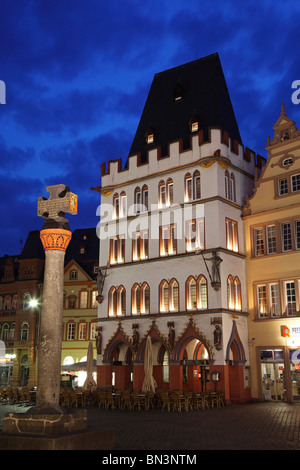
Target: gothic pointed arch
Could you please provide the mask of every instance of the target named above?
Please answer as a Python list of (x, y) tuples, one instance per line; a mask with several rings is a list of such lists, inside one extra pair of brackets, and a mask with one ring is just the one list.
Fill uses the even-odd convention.
[(150, 336), (152, 342), (156, 340), (157, 341), (159, 341), (163, 345), (166, 350), (170, 351), (170, 346), (168, 342), (166, 337), (160, 332), (157, 326), (154, 321), (153, 321), (149, 329), (141, 340), (137, 354), (136, 359), (139, 362), (143, 362), (146, 344), (147, 337)]
[(246, 357), (245, 350), (239, 335), (237, 325), (235, 321), (233, 321), (233, 324), (231, 334), (227, 345), (226, 354), (226, 362), (229, 363), (230, 359), (230, 351), (232, 351), (233, 356), (233, 360), (235, 364), (239, 363), (243, 363), (242, 364), (246, 362)]
[(119, 322), (117, 329), (113, 336), (112, 336), (108, 342), (106, 347), (103, 353), (103, 363), (108, 363), (112, 361), (113, 359), (113, 354), (116, 348), (120, 343), (126, 343), (128, 347), (131, 351), (132, 349), (132, 344), (130, 339), (124, 331), (122, 327), (121, 322)]
[(204, 346), (208, 352), (209, 358), (208, 357), (209, 362), (213, 362), (213, 355), (214, 357), (213, 349), (210, 343), (206, 337), (197, 327), (194, 323), (192, 318), (191, 318), (185, 329), (176, 342), (173, 354), (173, 360), (178, 361), (182, 360), (185, 349), (187, 345), (191, 340), (196, 339), (200, 341)]

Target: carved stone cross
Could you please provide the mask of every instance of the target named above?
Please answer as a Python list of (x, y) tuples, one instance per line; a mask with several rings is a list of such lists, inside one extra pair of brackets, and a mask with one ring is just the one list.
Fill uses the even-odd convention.
[(74, 215), (77, 214), (77, 195), (70, 192), (70, 188), (63, 184), (57, 184), (59, 185), (48, 186), (47, 190), (50, 194), (50, 198), (39, 197), (38, 200), (37, 215), (45, 219), (44, 229), (49, 228), (60, 228), (69, 229), (68, 225), (68, 221), (65, 217), (65, 213), (67, 212)]

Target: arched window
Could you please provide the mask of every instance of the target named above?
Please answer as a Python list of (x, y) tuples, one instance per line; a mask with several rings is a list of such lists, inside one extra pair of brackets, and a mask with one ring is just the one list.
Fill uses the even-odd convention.
[(11, 310), (11, 296), (7, 295), (6, 294), (4, 301), (4, 310)]
[(24, 321), (23, 323), (22, 321), (20, 332), (20, 340), (27, 341), (29, 338), (29, 326), (28, 322)]
[(236, 200), (236, 190), (235, 177), (233, 173), (231, 173), (230, 178), (230, 199), (235, 202)]
[(139, 314), (141, 310), (140, 308), (141, 290), (140, 286), (137, 284), (135, 284), (132, 289), (132, 314)]
[(207, 282), (206, 278), (202, 275), (197, 278), (197, 308), (200, 309), (206, 309), (207, 307)]
[(227, 296), (228, 308), (234, 310), (235, 305), (234, 298), (234, 286), (233, 277), (230, 275), (229, 274), (227, 281)]
[(197, 170), (196, 170), (193, 175), (193, 196), (194, 200), (202, 198), (201, 197), (201, 185), (200, 172)]
[(150, 290), (149, 286), (145, 281), (142, 285), (141, 290), (141, 313), (149, 313), (150, 309)]
[(149, 313), (150, 296), (150, 292), (149, 285), (145, 282), (144, 282), (141, 287), (136, 283), (133, 287), (132, 290), (132, 314)]
[(186, 282), (186, 306), (187, 310), (195, 310), (197, 307), (197, 297), (196, 280), (191, 275)]
[(166, 183), (167, 191), (166, 206), (168, 207), (173, 204), (174, 200), (173, 193), (173, 180), (170, 178), (169, 178)]
[(187, 310), (206, 309), (207, 307), (207, 280), (203, 275), (199, 275), (197, 279), (197, 282), (193, 276), (189, 277), (186, 282), (186, 306)]
[(229, 177), (229, 173), (226, 169), (225, 174), (225, 197), (226, 199), (230, 199), (230, 194)]
[(169, 288), (168, 284), (166, 280), (163, 280), (160, 284), (160, 310), (161, 312), (165, 312), (169, 311)]
[(28, 293), (26, 293), (23, 298), (23, 308), (25, 309), (30, 307), (31, 297), (32, 296)]
[(176, 279), (172, 279), (169, 283), (165, 280), (161, 281), (159, 290), (160, 296), (160, 312), (179, 311), (179, 288), (178, 283)]
[(9, 335), (8, 340), (11, 342), (15, 341), (14, 340), (15, 327), (15, 323), (14, 322), (10, 325), (9, 330)]
[(115, 193), (113, 197), (113, 219), (118, 219), (120, 214), (120, 206), (119, 208), (120, 203), (119, 198), (119, 194), (117, 193)]
[(184, 185), (184, 201), (187, 202), (191, 201), (192, 199), (193, 190), (192, 186), (192, 175), (189, 173), (188, 172), (185, 176)]
[(108, 300), (108, 312), (109, 316), (120, 316), (125, 315), (126, 311), (126, 291), (124, 287), (123, 286), (119, 286), (117, 290), (115, 286), (112, 286), (109, 291)]
[(148, 211), (148, 186), (146, 185), (144, 185), (142, 189), (142, 199), (143, 211)]
[(126, 217), (127, 213), (127, 198), (125, 190), (120, 193), (120, 217)]
[(178, 282), (174, 279), (172, 279), (169, 284), (169, 297), (170, 311), (178, 311), (179, 309), (179, 289)]
[(161, 180), (159, 183), (158, 188), (158, 204), (159, 208), (165, 207), (166, 205), (166, 187), (165, 182)]
[(110, 288), (110, 289), (108, 297), (109, 303), (109, 316), (116, 316), (117, 314), (117, 291), (115, 287), (114, 286)]
[(10, 324), (6, 323), (4, 325), (3, 323), (1, 334), (1, 340), (5, 342), (8, 341), (9, 335), (9, 325)]
[(243, 309), (241, 307), (241, 284), (239, 278), (236, 276), (234, 279), (234, 292), (235, 310), (239, 310)]
[(139, 187), (136, 187), (134, 193), (134, 203), (135, 207), (134, 208), (134, 212), (135, 214), (139, 214), (141, 211), (142, 196), (141, 191)]
[(12, 302), (12, 310), (16, 310), (17, 308), (17, 296), (16, 293), (13, 297)]
[(126, 291), (124, 287), (122, 286), (121, 285), (118, 289), (118, 296), (117, 303), (118, 301), (117, 308), (117, 314), (120, 315), (125, 315), (126, 313)]

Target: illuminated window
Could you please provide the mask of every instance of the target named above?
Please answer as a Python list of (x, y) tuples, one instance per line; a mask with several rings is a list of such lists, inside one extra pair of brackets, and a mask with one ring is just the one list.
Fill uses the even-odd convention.
[(190, 173), (189, 173), (185, 175), (185, 187), (184, 198), (185, 202), (193, 201), (192, 200), (192, 196), (193, 192), (192, 185), (192, 177)]
[(227, 249), (231, 251), (238, 252), (238, 226), (237, 222), (226, 218), (226, 245)]
[(141, 191), (139, 187), (137, 187), (136, 189), (135, 187), (134, 198), (135, 210), (135, 214), (139, 214), (141, 211), (142, 195)]
[(87, 325), (86, 322), (81, 322), (80, 324), (79, 322), (78, 333), (78, 340), (86, 340)]
[(296, 297), (295, 282), (293, 281), (287, 281), (289, 282), (285, 282), (285, 287), (286, 307), (286, 312), (288, 316), (292, 316), (296, 315)]
[(293, 192), (298, 191), (300, 190), (300, 174), (296, 174), (298, 175), (292, 175), (291, 180), (291, 184), (292, 190)]
[(142, 189), (142, 210), (144, 211), (148, 211), (148, 186), (146, 185), (144, 185)]
[(90, 328), (90, 339), (93, 340), (96, 338), (96, 333), (98, 325), (97, 321), (96, 323), (91, 323)]
[(279, 193), (279, 195), (283, 195), (288, 193), (288, 183), (287, 178), (281, 178), (283, 179), (279, 179), (278, 183), (279, 187), (278, 189)]
[(170, 226), (166, 226), (160, 227), (160, 256), (167, 256), (171, 255), (176, 254), (177, 250), (177, 246), (176, 229), (175, 225), (168, 225)]
[(195, 220), (189, 221), (186, 223), (186, 249), (189, 253), (196, 250), (200, 250), (204, 249), (204, 218), (203, 218)]
[(120, 235), (110, 239), (110, 263), (113, 264), (120, 264), (125, 262), (125, 235)]
[(197, 280), (192, 276), (189, 277), (186, 283), (186, 306), (187, 310), (206, 309), (207, 307), (207, 281), (204, 276), (200, 275)]
[(133, 253), (132, 255), (133, 261), (137, 261), (147, 259), (148, 257), (148, 230), (144, 230), (146, 231), (134, 232), (133, 235), (133, 247), (132, 251)]
[(276, 234), (275, 225), (271, 225), (266, 227), (266, 233), (267, 249), (267, 253), (270, 254), (276, 253)]
[(257, 287), (257, 296), (258, 314), (259, 318), (263, 318), (267, 316), (267, 292), (266, 285), (260, 285), (258, 286)]
[(178, 282), (174, 279), (170, 281), (169, 287), (170, 293), (169, 295), (170, 311), (178, 311), (179, 309), (179, 289)]
[(167, 193), (166, 206), (168, 207), (173, 204), (174, 200), (173, 195), (173, 181), (170, 177), (170, 179), (168, 179), (166, 185), (167, 189)]
[(281, 223), (281, 232), (282, 246), (282, 250), (284, 251), (288, 251), (292, 250), (292, 243), (291, 224), (289, 223)]
[(122, 191), (120, 195), (120, 217), (126, 217), (127, 213), (127, 197), (125, 191)]
[(92, 308), (96, 308), (98, 303), (97, 301), (98, 291), (94, 291), (96, 290), (92, 291), (92, 302), (91, 306)]
[(235, 202), (236, 200), (236, 187), (235, 176), (232, 172), (230, 175), (227, 169), (225, 172), (225, 198)]
[(189, 172), (185, 175), (184, 200), (185, 202), (189, 202), (193, 200), (196, 200), (201, 198), (201, 180), (200, 173), (197, 169), (192, 176)]
[(125, 315), (126, 311), (126, 292), (124, 287), (120, 286), (117, 288), (113, 286), (110, 289), (108, 297), (108, 308), (109, 316), (120, 316)]
[(28, 322), (24, 321), (25, 322), (22, 322), (20, 330), (20, 340), (23, 341), (27, 341), (29, 338), (29, 326)]
[(4, 301), (4, 310), (9, 310), (7, 311), (11, 310), (11, 296), (7, 295), (6, 294)]
[(120, 209), (119, 204), (120, 206), (119, 196), (116, 192), (113, 197), (113, 219), (118, 219), (120, 214)]
[(143, 283), (141, 287), (137, 284), (134, 285), (132, 289), (132, 314), (144, 314), (149, 313), (150, 295), (150, 291), (149, 286), (147, 283)]
[(80, 308), (87, 308), (88, 296), (88, 292), (86, 291), (81, 291), (80, 294)]
[(158, 204), (159, 208), (165, 207), (166, 205), (166, 188), (165, 183), (164, 181), (160, 181), (159, 186), (159, 191)]
[(255, 256), (260, 256), (264, 255), (264, 236), (263, 229), (261, 228), (257, 228), (255, 229), (254, 230), (254, 246)]
[(75, 323), (71, 322), (72, 323), (68, 323), (67, 328), (67, 340), (74, 340), (75, 336)]
[(227, 280), (227, 290), (228, 308), (234, 310), (241, 310), (242, 306), (241, 305), (241, 286), (239, 278), (237, 276), (234, 278), (230, 275)]
[(177, 311), (179, 310), (179, 287), (178, 283), (174, 278), (169, 283), (164, 279), (160, 284), (159, 290), (160, 298), (160, 313), (166, 312)]

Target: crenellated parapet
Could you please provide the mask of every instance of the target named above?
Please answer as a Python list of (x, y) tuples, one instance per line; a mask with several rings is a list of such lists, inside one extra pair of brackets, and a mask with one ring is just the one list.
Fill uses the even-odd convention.
[(223, 167), (230, 166), (241, 170), (252, 175), (255, 174), (256, 168), (261, 169), (265, 163), (265, 158), (246, 147), (246, 148), (237, 141), (231, 139), (227, 132), (215, 127), (211, 127), (208, 134), (209, 136), (208, 140), (204, 141), (203, 130), (191, 135), (191, 144), (189, 149), (183, 149), (182, 143), (181, 139), (168, 143), (168, 155), (162, 155), (160, 146), (149, 148), (146, 163), (142, 163), (140, 154), (129, 156), (125, 165), (123, 168), (121, 159), (113, 160), (109, 160), (107, 168), (105, 162), (101, 166), (101, 177), (102, 187), (94, 189), (99, 189), (118, 186), (133, 180), (146, 178), (158, 174), (198, 164), (203, 167), (208, 166), (211, 161), (220, 163)]

